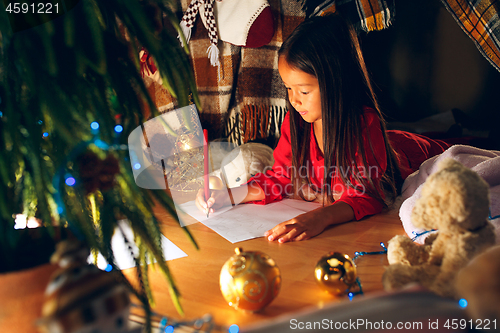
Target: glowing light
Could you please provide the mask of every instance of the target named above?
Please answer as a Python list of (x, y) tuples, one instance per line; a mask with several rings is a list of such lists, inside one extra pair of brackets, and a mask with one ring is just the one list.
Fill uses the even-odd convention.
[(75, 185), (76, 181), (73, 177), (70, 177), (66, 178), (65, 183), (69, 186), (71, 186)]
[(94, 122), (91, 123), (90, 126), (93, 130), (98, 130), (100, 126), (99, 123), (98, 123), (94, 121)]
[(116, 125), (114, 128), (115, 132), (120, 133), (123, 131), (123, 127), (120, 125)]
[(14, 229), (15, 229), (36, 228), (40, 226), (39, 222), (35, 217), (31, 217), (27, 218), (27, 216), (23, 214), (17, 214), (15, 220), (15, 224)]
[(466, 308), (468, 304), (468, 303), (466, 299), (460, 299), (458, 303), (461, 308)]
[(112, 265), (108, 264), (104, 270), (107, 272), (110, 272), (112, 269)]
[(134, 169), (138, 170), (139, 169), (141, 168), (141, 164), (140, 163), (136, 163), (135, 165), (134, 163)]
[(49, 135), (49, 133), (48, 132), (44, 132), (42, 136), (44, 137), (48, 137)]
[(230, 326), (229, 329), (229, 333), (238, 333), (239, 331), (239, 327), (235, 324), (234, 324)]
[(174, 332), (174, 327), (170, 325), (171, 326), (167, 326), (164, 331), (166, 333), (170, 333)]

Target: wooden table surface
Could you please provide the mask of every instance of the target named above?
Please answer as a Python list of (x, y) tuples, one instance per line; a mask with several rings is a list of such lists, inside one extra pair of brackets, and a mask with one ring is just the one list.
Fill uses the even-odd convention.
[[(321, 257), (331, 251), (342, 252), (353, 258), (355, 251), (381, 251), (380, 242), (386, 244), (395, 234), (405, 234), (397, 212), (393, 211), (376, 215), (360, 221), (347, 223), (329, 228), (318, 236), (306, 241), (284, 243), (270, 242), (262, 237), (232, 244), (201, 223), (196, 223), (188, 226), (198, 244), (200, 249), (196, 250), (177, 223), (165, 212), (159, 210), (155, 213), (160, 218), (165, 236), (182, 249), (189, 256), (167, 262), (174, 276), (176, 284), (182, 296), (181, 303), (185, 312), (184, 318), (178, 315), (170, 298), (165, 280), (159, 271), (150, 270), (150, 276), (156, 303), (155, 312), (178, 319), (188, 320), (198, 318), (208, 313), (212, 315), (215, 323), (225, 328), (235, 323), (241, 328), (260, 321), (314, 307), (318, 307), (331, 302), (349, 301), (347, 296), (336, 297), (320, 289), (314, 278), (314, 267)], [(234, 253), (236, 246), (248, 251), (261, 251), (273, 258), (280, 269), (282, 280), (281, 289), (276, 299), (260, 312), (252, 313), (236, 310), (228, 305), (221, 294), (219, 286), (219, 276), (222, 266)], [(356, 261), (358, 275), (365, 294), (383, 290), (381, 279), (384, 270), (384, 266), (388, 265), (386, 254), (360, 256)], [(136, 272), (132, 269), (123, 271), (129, 279), (134, 280)]]
[[(188, 226), (201, 249), (196, 250), (183, 231), (167, 213), (158, 208), (156, 214), (160, 218), (165, 236), (182, 249), (189, 256), (167, 262), (182, 296), (181, 302), (186, 315), (181, 318), (176, 311), (170, 298), (166, 282), (158, 270), (150, 270), (150, 280), (156, 303), (155, 312), (175, 318), (187, 320), (199, 318), (205, 314), (211, 314), (215, 323), (224, 327), (236, 324), (242, 329), (247, 325), (312, 307), (320, 307), (327, 303), (344, 301), (349, 302), (347, 296), (335, 297), (321, 290), (317, 285), (313, 275), (314, 268), (319, 258), (331, 251), (338, 251), (353, 257), (355, 251), (381, 251), (380, 242), (385, 243), (396, 234), (405, 234), (396, 212), (382, 213), (357, 222), (351, 222), (330, 228), (315, 238), (305, 241), (280, 244), (259, 238), (232, 244), (199, 222)], [(273, 258), (281, 270), (282, 282), (280, 293), (272, 303), (258, 313), (249, 313), (235, 310), (226, 303), (219, 289), (219, 274), (223, 265), (234, 253), (235, 246), (250, 251), (261, 251)], [(7, 274), (0, 274), (0, 332), (5, 333), (15, 332), (32, 333), (37, 332), (34, 323), (40, 315), (44, 291), (50, 277), (56, 266), (47, 264), (36, 268)], [(387, 263), (386, 255), (371, 255), (361, 257), (356, 260), (358, 274), (365, 294), (382, 291), (381, 276)], [(128, 269), (123, 272), (130, 280), (135, 280), (135, 269)]]

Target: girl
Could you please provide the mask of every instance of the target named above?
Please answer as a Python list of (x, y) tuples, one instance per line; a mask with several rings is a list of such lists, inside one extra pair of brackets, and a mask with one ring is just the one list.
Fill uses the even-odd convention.
[[(272, 170), (254, 176), (247, 185), (231, 189), (232, 202), (270, 203), (290, 195), (297, 195), (306, 200), (321, 200), (324, 206), (279, 224), (265, 234), (268, 240), (281, 242), (305, 240), (319, 234), (328, 226), (355, 220), (378, 213), (393, 201), (404, 178), (417, 169), (424, 160), (444, 151), (450, 145), (414, 134), (400, 131), (386, 131), (385, 124), (370, 81), (355, 31), (341, 16), (335, 14), (309, 19), (300, 24), (283, 44), (279, 51), (278, 69), (288, 95), (287, 105), (289, 110), (282, 124), (280, 141), (274, 151), (275, 163)], [(206, 203), (201, 190), (196, 199), (197, 206), (205, 212), (214, 210), (230, 203), (226, 191), (214, 191)]]

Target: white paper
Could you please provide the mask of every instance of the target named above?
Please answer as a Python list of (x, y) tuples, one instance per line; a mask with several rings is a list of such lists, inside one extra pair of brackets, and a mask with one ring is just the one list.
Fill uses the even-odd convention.
[[(125, 243), (123, 233), (132, 247), (132, 251), (136, 257), (140, 251), (133, 242), (134, 239), (132, 230), (129, 224), (125, 219), (118, 222), (119, 227), (117, 227), (111, 241), (111, 245), (115, 259), (116, 264), (119, 269), (123, 270), (128, 268), (135, 267), (135, 261), (127, 244)], [(188, 256), (188, 255), (163, 235), (161, 235), (161, 239), (164, 259), (167, 261)], [(104, 270), (108, 265), (108, 264), (104, 257), (99, 252), (97, 263), (97, 267)], [(92, 255), (88, 257), (88, 262), (94, 264), (94, 259)]]
[[(212, 213), (208, 218), (202, 212), (198, 210), (193, 201), (178, 205), (184, 212), (205, 225), (232, 243), (238, 242), (250, 239), (264, 236), (265, 232), (279, 224), (305, 212), (321, 207), (318, 203), (307, 202), (299, 200), (287, 199), (265, 205), (249, 204), (243, 204), (228, 208), (224, 211)], [(177, 212), (180, 216), (184, 214)]]

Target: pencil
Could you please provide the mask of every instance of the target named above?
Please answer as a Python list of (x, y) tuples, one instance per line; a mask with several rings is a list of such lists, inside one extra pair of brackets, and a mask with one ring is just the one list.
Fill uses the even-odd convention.
[[(204, 153), (204, 189), (205, 201), (207, 202), (210, 196), (209, 185), (209, 166), (208, 145), (208, 132), (205, 128), (203, 131), (204, 139), (203, 143)], [(209, 209), (207, 204), (207, 219), (209, 216)]]

